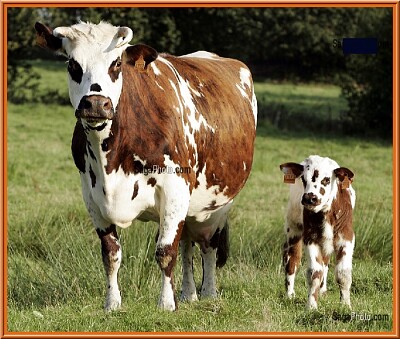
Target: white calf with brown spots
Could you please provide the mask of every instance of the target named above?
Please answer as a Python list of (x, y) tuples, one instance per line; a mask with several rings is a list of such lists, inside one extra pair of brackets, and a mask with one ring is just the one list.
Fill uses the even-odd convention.
[(291, 299), (295, 294), (294, 288), (295, 276), (300, 264), (302, 253), (302, 245), (304, 244), (307, 259), (308, 309), (317, 309), (318, 294), (324, 294), (327, 290), (327, 279), (329, 260), (332, 253), (336, 255), (335, 277), (340, 289), (340, 299), (342, 303), (350, 307), (350, 289), (352, 281), (352, 260), (355, 238), (352, 226), (352, 216), (356, 198), (355, 192), (352, 186), (354, 175), (352, 171), (344, 167), (340, 167), (333, 159), (312, 155), (299, 164), (291, 162), (280, 165), (280, 169), (285, 173), (285, 182), (291, 184), (285, 224), (286, 241), (284, 245), (283, 262), (286, 274), (285, 281), (287, 296)]

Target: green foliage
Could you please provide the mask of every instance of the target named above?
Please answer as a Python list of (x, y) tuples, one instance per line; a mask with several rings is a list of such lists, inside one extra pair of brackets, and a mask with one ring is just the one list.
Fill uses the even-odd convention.
[(354, 133), (361, 135), (376, 135), (392, 140), (392, 118), (393, 88), (392, 49), (392, 9), (385, 9), (378, 11), (376, 10), (373, 16), (370, 12), (357, 30), (357, 37), (376, 37), (380, 45), (377, 55), (350, 55), (346, 57), (346, 73), (342, 73), (340, 84), (344, 98), (347, 100), (349, 108), (343, 115), (347, 132)]
[[(101, 20), (108, 21), (116, 25), (132, 27), (134, 34), (133, 43), (147, 43), (161, 52), (182, 54), (200, 50), (208, 50), (222, 55), (239, 59), (250, 65), (255, 78), (286, 80), (307, 82), (317, 80), (327, 82), (335, 81), (342, 89), (342, 93), (348, 104), (348, 108), (341, 111), (339, 124), (334, 125), (336, 132), (341, 131), (351, 134), (379, 135), (391, 140), (392, 117), (392, 10), (388, 8), (330, 8), (326, 7), (292, 8), (150, 8), (116, 7), (52, 7), (46, 8), (17, 7), (8, 9), (8, 100), (15, 103), (38, 102), (68, 104), (68, 99), (58, 90), (51, 88), (46, 93), (38, 91), (39, 79), (42, 75), (31, 68), (31, 59), (50, 57), (53, 61), (56, 57), (36, 46), (33, 26), (36, 21), (42, 21), (52, 27), (72, 25), (79, 20), (97, 22)], [(377, 37), (382, 43), (377, 56), (352, 55), (345, 57), (341, 50), (333, 47), (333, 39), (340, 40), (344, 37)], [(278, 115), (289, 121), (292, 113), (283, 111)], [(318, 113), (318, 106), (315, 112), (304, 112), (306, 120)], [(269, 111), (280, 111), (282, 106), (267, 107)], [(317, 126), (331, 129), (333, 125)]]
[(32, 93), (36, 91), (38, 85), (40, 76), (37, 72), (33, 71), (27, 60), (29, 60), (32, 56), (33, 47), (35, 42), (35, 35), (32, 30), (28, 31), (21, 29), (21, 22), (33, 28), (34, 20), (32, 13), (32, 9), (28, 8), (9, 8), (7, 12), (9, 18), (7, 30), (8, 34), (7, 47), (8, 50), (7, 57), (8, 62), (7, 67), (8, 93), (8, 100), (15, 103), (28, 101), (26, 100), (32, 97)]

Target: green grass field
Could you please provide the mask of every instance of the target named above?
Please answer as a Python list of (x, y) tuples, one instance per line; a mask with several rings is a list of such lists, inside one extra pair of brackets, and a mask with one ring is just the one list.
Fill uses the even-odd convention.
[[(85, 209), (81, 194), (79, 174), (74, 166), (70, 150), (70, 143), (75, 120), (72, 107), (66, 106), (31, 104), (8, 105), (8, 331), (15, 332), (287, 332), (392, 332), (393, 285), (392, 279), (392, 146), (386, 143), (339, 136), (312, 128), (306, 133), (304, 126), (312, 115), (334, 126), (346, 104), (340, 97), (338, 87), (330, 86), (257, 83), (261, 120), (258, 128), (253, 169), (247, 185), (236, 199), (231, 214), (231, 256), (224, 268), (218, 270), (219, 299), (203, 300), (196, 303), (180, 303), (178, 312), (171, 313), (159, 311), (156, 306), (161, 285), (159, 269), (154, 259), (156, 224), (136, 222), (127, 229), (120, 231), (123, 259), (119, 278), (123, 301), (123, 310), (108, 314), (103, 311), (105, 286), (99, 241)], [(304, 260), (297, 277), (295, 300), (286, 300), (284, 292), (284, 273), (281, 266), (281, 251), (283, 240), (283, 225), (288, 192), (278, 165), (288, 161), (300, 161), (310, 154), (328, 155), (355, 172), (354, 187), (357, 193), (354, 226), (356, 234), (352, 290), (353, 320), (350, 311), (339, 305), (339, 290), (334, 281), (332, 264), (328, 279), (328, 295), (319, 301), (319, 310), (311, 313), (305, 311), (307, 292)], [(41, 90), (56, 86), (67, 93), (64, 73), (57, 68), (52, 69), (37, 65), (41, 72), (51, 76), (51, 82), (44, 83)], [(198, 287), (201, 282), (201, 259), (197, 250), (194, 269)], [(180, 287), (181, 268), (179, 260), (175, 272), (177, 291)], [(377, 315), (380, 319), (360, 320), (362, 315)], [(283, 117), (288, 125), (282, 126)], [(281, 109), (278, 117), (277, 107)]]

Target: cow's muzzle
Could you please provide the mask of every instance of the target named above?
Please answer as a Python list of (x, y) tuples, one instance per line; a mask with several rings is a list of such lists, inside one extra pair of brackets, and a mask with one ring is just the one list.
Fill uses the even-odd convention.
[(75, 112), (75, 116), (78, 118), (85, 119), (90, 122), (95, 122), (101, 120), (107, 120), (112, 119), (114, 115), (114, 111), (111, 99), (100, 95), (92, 95), (88, 96), (84, 96), (81, 100)]
[(321, 202), (315, 194), (311, 193), (306, 193), (304, 194), (303, 194), (301, 202), (304, 207), (312, 209), (314, 207), (318, 206)]

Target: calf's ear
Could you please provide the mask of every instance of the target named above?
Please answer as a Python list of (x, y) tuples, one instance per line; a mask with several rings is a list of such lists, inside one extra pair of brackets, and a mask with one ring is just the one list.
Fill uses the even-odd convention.
[(334, 173), (341, 183), (342, 182), (346, 179), (346, 177), (352, 182), (354, 177), (354, 173), (349, 169), (345, 167), (339, 167), (334, 170)]
[(36, 41), (39, 46), (43, 48), (51, 50), (51, 51), (61, 53), (62, 49), (62, 39), (53, 35), (53, 30), (47, 26), (39, 22), (36, 22), (34, 27), (36, 32)]
[(158, 56), (158, 52), (151, 47), (143, 44), (135, 44), (137, 45), (130, 46), (125, 49), (123, 57), (124, 62), (137, 68), (140, 70), (146, 70), (148, 65), (155, 60)]
[(290, 172), (294, 174), (296, 177), (296, 178), (302, 175), (304, 169), (303, 165), (297, 163), (289, 162), (280, 165), (280, 169), (285, 175), (290, 173)]
[(290, 163), (285, 163), (280, 165), (280, 169), (284, 174), (284, 183), (290, 184), (294, 184), (297, 177), (298, 178), (303, 172), (304, 168), (301, 164), (289, 162)]

